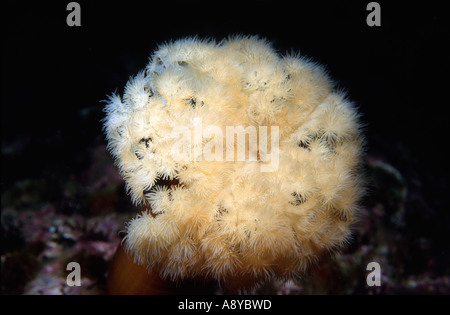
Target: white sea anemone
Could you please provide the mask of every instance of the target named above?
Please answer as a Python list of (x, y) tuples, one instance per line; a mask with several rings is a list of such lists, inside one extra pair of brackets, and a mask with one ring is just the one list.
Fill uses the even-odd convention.
[[(147, 67), (128, 82), (123, 97), (112, 95), (108, 101), (104, 126), (109, 149), (116, 161), (133, 201), (148, 209), (128, 223), (125, 246), (137, 262), (173, 279), (204, 277), (235, 286), (247, 286), (273, 276), (286, 279), (302, 274), (321, 254), (341, 247), (349, 237), (363, 190), (360, 167), (363, 140), (357, 111), (341, 92), (337, 92), (323, 67), (299, 55), (278, 56), (267, 41), (252, 37), (236, 36), (218, 43), (194, 38), (183, 39), (161, 45), (152, 56)], [(229, 126), (247, 128), (247, 136), (227, 135)], [(251, 140), (251, 128), (257, 131), (256, 142)], [(174, 148), (183, 149), (184, 155), (178, 157)], [(239, 150), (246, 152), (243, 159), (238, 157)], [(233, 152), (232, 158), (227, 158), (226, 150)]]

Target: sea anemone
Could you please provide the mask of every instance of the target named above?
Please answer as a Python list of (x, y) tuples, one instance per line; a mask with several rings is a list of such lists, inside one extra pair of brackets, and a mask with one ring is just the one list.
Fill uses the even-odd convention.
[(110, 151), (126, 183), (126, 188), (135, 204), (144, 206), (145, 210), (127, 224), (124, 247), (136, 263), (159, 273), (162, 278), (177, 280), (200, 278), (214, 280), (232, 288), (247, 288), (271, 278), (288, 279), (299, 276), (323, 254), (337, 250), (348, 241), (357, 216), (358, 203), (364, 191), (361, 170), (363, 139), (357, 110), (341, 91), (336, 90), (324, 67), (298, 54), (278, 55), (267, 41), (257, 37), (235, 36), (219, 42), (189, 38), (166, 43), (157, 48), (145, 69), (128, 81), (122, 98), (115, 94), (109, 97), (105, 110), (104, 128)]

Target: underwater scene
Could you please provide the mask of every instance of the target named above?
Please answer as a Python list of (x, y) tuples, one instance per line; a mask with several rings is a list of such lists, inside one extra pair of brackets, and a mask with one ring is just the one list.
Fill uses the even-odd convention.
[(450, 295), (449, 193), (448, 162), (446, 157), (447, 129), (442, 62), (447, 59), (443, 43), (445, 17), (432, 3), (424, 8), (375, 1), (321, 1), (296, 4), (261, 1), (230, 5), (219, 11), (201, 1), (187, 1), (171, 12), (170, 22), (160, 14), (169, 10), (168, 4), (145, 5), (132, 1), (123, 6), (105, 1), (60, 3), (7, 3), (2, 56), (1, 168), (1, 295), (209, 294), (292, 295)]

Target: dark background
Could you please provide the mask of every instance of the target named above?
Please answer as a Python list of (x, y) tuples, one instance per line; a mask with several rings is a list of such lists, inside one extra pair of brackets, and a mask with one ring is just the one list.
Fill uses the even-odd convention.
[(447, 244), (449, 191), (448, 173), (449, 125), (447, 88), (448, 78), (444, 70), (449, 54), (447, 44), (450, 35), (445, 31), (448, 19), (440, 2), (378, 1), (381, 6), (381, 27), (369, 27), (366, 23), (368, 1), (210, 1), (206, 2), (148, 1), (77, 1), (81, 6), (81, 27), (69, 27), (66, 23), (68, 1), (3, 1), (2, 5), (1, 116), (1, 193), (19, 180), (26, 178), (50, 178), (46, 183), (51, 186), (59, 182), (57, 178), (75, 174), (89, 165), (91, 156), (88, 151), (93, 144), (105, 142), (101, 127), (103, 100), (114, 91), (121, 93), (129, 77), (144, 68), (152, 51), (162, 42), (187, 36), (211, 37), (220, 40), (232, 34), (259, 35), (268, 39), (281, 54), (297, 51), (326, 66), (338, 87), (347, 91), (349, 98), (359, 106), (366, 126), (367, 150), (369, 155), (383, 158), (401, 172), (408, 182), (416, 182), (415, 188), (421, 196), (419, 202), (411, 195), (407, 207), (411, 214), (407, 222), (429, 237)]

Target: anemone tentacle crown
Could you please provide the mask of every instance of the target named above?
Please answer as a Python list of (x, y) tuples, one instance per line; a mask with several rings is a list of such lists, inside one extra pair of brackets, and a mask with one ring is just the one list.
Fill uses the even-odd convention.
[[(177, 279), (201, 277), (228, 283), (246, 282), (256, 283), (271, 277), (286, 279), (300, 275), (325, 252), (337, 250), (348, 240), (357, 215), (358, 203), (364, 191), (361, 170), (363, 139), (357, 110), (344, 94), (337, 90), (323, 67), (299, 55), (279, 56), (267, 41), (254, 37), (236, 36), (220, 42), (188, 38), (161, 45), (153, 54), (145, 70), (130, 78), (121, 97), (115, 94), (108, 98), (104, 128), (110, 150), (126, 183), (126, 187), (134, 203), (143, 205), (148, 208), (127, 224), (126, 249), (139, 264), (158, 270), (162, 276)], [(244, 135), (230, 133), (228, 127), (240, 127)], [(237, 152), (246, 152), (243, 159), (238, 157)], [(186, 152), (183, 159), (174, 152)], [(260, 166), (274, 166), (265, 172)], [(228, 149), (234, 152), (231, 157), (226, 155)]]

